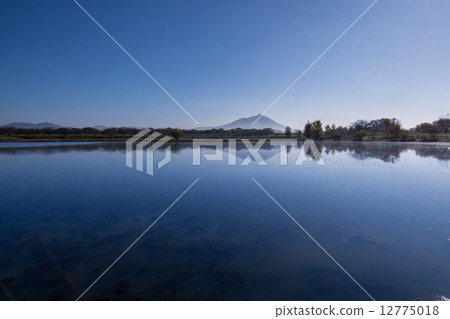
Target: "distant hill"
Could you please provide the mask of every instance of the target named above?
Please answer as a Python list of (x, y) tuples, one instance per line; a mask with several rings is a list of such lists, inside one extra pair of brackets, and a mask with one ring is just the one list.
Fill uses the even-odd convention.
[[(261, 116), (257, 122), (253, 126), (252, 124), (260, 115), (260, 114), (245, 118), (241, 118), (230, 123), (219, 126), (213, 127), (200, 127), (195, 129), (199, 130), (216, 129), (221, 129), (221, 128), (226, 130), (239, 128), (246, 129), (258, 129), (271, 128), (277, 132), (284, 132), (286, 126), (279, 123), (265, 116)], [(53, 123), (46, 122), (34, 124), (32, 123), (17, 122), (13, 122), (5, 125), (1, 125), (0, 127), (11, 127), (25, 129), (38, 129), (51, 128), (55, 129), (63, 127)], [(93, 126), (92, 127), (102, 131), (110, 127), (101, 125)], [(136, 128), (141, 129), (143, 128), (137, 127), (133, 127)]]
[(222, 128), (226, 130), (240, 128), (244, 129), (248, 129), (257, 128), (255, 129), (271, 128), (276, 131), (281, 132), (285, 130), (286, 126), (279, 123), (265, 116), (261, 116), (261, 117), (253, 126), (252, 123), (260, 116), (260, 114), (246, 118), (241, 118), (230, 123), (224, 125), (213, 127), (209, 127), (195, 128), (199, 130), (212, 129), (218, 129)]
[(56, 129), (57, 128), (61, 128), (61, 126), (53, 123), (45, 122), (36, 124), (30, 123), (18, 122), (15, 122), (0, 126), (1, 127), (11, 127), (25, 129), (37, 129), (52, 128)]
[(96, 125), (98, 126), (94, 126), (93, 128), (97, 129), (101, 131), (102, 131), (109, 128), (109, 127), (101, 125)]
[[(63, 126), (58, 125), (53, 123), (45, 122), (35, 124), (31, 123), (19, 122), (15, 122), (7, 124), (3, 125), (0, 125), (0, 127), (11, 127), (23, 129), (35, 129), (54, 128), (52, 129), (62, 128)], [(102, 131), (111, 127), (102, 125), (97, 125), (95, 126), (83, 126), (86, 127), (92, 127), (98, 130)], [(140, 127), (126, 126), (128, 128), (133, 128), (144, 129)], [(77, 127), (68, 126), (64, 126), (65, 129), (66, 128), (75, 128)]]

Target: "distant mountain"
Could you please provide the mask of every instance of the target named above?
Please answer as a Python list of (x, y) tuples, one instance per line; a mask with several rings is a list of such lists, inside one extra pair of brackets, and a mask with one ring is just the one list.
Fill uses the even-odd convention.
[(92, 127), (98, 130), (102, 131), (109, 128), (109, 127), (101, 125), (97, 125), (97, 126)]
[[(200, 127), (194, 128), (198, 130), (217, 129), (221, 129), (221, 128), (226, 130), (239, 128), (246, 129), (258, 129), (271, 128), (277, 132), (284, 132), (286, 126), (276, 122), (273, 120), (265, 116), (261, 116), (261, 118), (260, 114), (245, 118), (241, 118), (230, 123), (219, 126), (213, 127)], [(63, 127), (53, 123), (46, 122), (34, 124), (32, 123), (17, 122), (13, 122), (5, 125), (1, 125), (0, 127), (12, 127), (24, 129), (36, 129), (53, 128), (55, 129)], [(102, 131), (109, 128), (109, 127), (102, 125), (97, 125), (92, 127)], [(253, 126), (252, 124), (259, 118), (259, 119)], [(132, 127), (135, 128), (141, 129), (143, 128), (137, 127)]]
[[(51, 128), (55, 129), (64, 127), (62, 126), (53, 123), (45, 122), (36, 124), (30, 123), (18, 122), (14, 122), (5, 125), (1, 125), (0, 127), (11, 127), (25, 129), (36, 129)], [(98, 130), (102, 131), (111, 127), (102, 125), (97, 125), (95, 126), (82, 126), (85, 127), (92, 127)], [(126, 126), (128, 128), (133, 128), (144, 129), (140, 127)], [(76, 128), (78, 127), (66, 126), (65, 127), (66, 128)]]
[[(247, 129), (257, 128), (255, 129), (271, 128), (276, 131), (281, 132), (285, 130), (286, 126), (279, 123), (265, 116), (261, 116), (261, 118), (260, 114), (253, 116), (246, 118), (241, 118), (230, 123), (224, 125), (213, 127), (209, 127), (195, 128), (199, 130), (214, 129), (218, 129), (222, 128), (226, 130), (238, 128)], [(260, 117), (258, 121), (253, 125), (252, 124)]]
[(17, 122), (13, 122), (5, 125), (0, 126), (1, 127), (12, 127), (26, 129), (34, 129), (53, 128), (60, 128), (62, 127), (56, 124), (45, 122), (36, 124), (30, 123)]

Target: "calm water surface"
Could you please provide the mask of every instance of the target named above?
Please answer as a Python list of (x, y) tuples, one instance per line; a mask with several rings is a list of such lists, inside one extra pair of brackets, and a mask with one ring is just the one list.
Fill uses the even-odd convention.
[[(249, 153), (238, 144), (238, 166), (228, 166), (226, 161), (206, 162), (192, 167), (192, 149), (189, 143), (172, 144), (172, 161), (151, 176), (125, 166), (125, 145), (121, 143), (0, 143), (0, 300), (74, 300), (197, 178), (201, 178), (83, 298), (87, 300), (367, 300), (368, 296), (328, 257), (310, 239), (251, 179), (257, 180), (376, 300), (434, 299), (439, 295), (450, 296), (450, 144), (359, 143), (355, 142), (327, 143), (318, 144), (327, 166), (319, 166), (312, 161), (300, 166), (293, 166), (299, 148), (290, 148), (288, 166), (279, 166), (278, 149), (266, 146), (260, 151), (268, 166), (258, 166), (253, 160), (247, 167), (239, 165)], [(157, 160), (163, 158), (163, 151), (156, 153)]]

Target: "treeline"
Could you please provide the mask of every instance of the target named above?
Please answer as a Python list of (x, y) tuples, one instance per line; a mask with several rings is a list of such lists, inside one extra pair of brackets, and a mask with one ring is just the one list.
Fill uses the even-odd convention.
[(121, 136), (125, 137), (134, 135), (138, 133), (141, 129), (124, 127), (118, 128), (109, 128), (102, 131), (92, 127), (76, 128), (44, 128), (40, 129), (28, 128), (0, 127), (0, 135), (8, 137), (38, 138), (52, 137), (67, 138), (81, 138), (86, 136), (112, 138)]
[[(412, 141), (416, 140), (427, 141), (439, 141), (439, 135), (446, 134), (441, 139), (448, 140), (447, 136), (450, 126), (450, 117), (447, 113), (431, 123), (420, 123), (414, 128), (405, 130), (397, 118), (382, 118), (374, 120), (358, 120), (345, 127), (334, 124), (323, 126), (320, 120), (306, 123), (303, 129), (293, 131), (290, 127), (286, 127), (285, 132), (275, 132), (272, 128), (258, 129), (245, 129), (239, 128), (227, 130), (223, 129), (210, 129), (204, 130), (169, 128), (150, 128), (151, 132), (158, 132), (163, 135), (172, 136), (177, 140), (183, 137), (184, 139), (205, 138), (278, 138), (282, 137), (303, 139), (326, 140), (353, 140), (357, 141), (368, 140)], [(27, 129), (11, 127), (0, 127), (0, 137), (8, 139), (26, 139), (95, 140), (125, 140), (138, 133), (142, 129), (123, 127), (100, 130), (92, 127), (78, 128), (59, 128)]]
[(320, 120), (306, 123), (303, 130), (297, 130), (294, 134), (289, 126), (284, 132), (287, 137), (292, 137), (295, 133), (297, 138), (311, 138), (317, 140), (325, 139), (338, 141), (344, 139), (351, 139), (356, 141), (360, 141), (364, 139), (375, 140), (412, 141), (419, 139), (423, 141), (437, 141), (440, 133), (445, 134), (446, 140), (450, 125), (450, 119), (449, 114), (441, 116), (439, 119), (430, 123), (427, 122), (419, 124), (414, 128), (407, 130), (403, 129), (400, 122), (397, 118), (382, 118), (374, 120), (357, 120), (346, 127), (333, 125), (327, 125), (323, 128)]
[[(100, 130), (91, 127), (79, 128), (51, 128), (35, 129), (8, 127), (0, 127), (0, 136), (8, 138), (37, 139), (59, 139), (63, 140), (80, 139), (92, 140), (101, 139), (110, 139), (119, 140), (126, 139), (138, 133), (142, 129), (124, 127), (116, 128), (108, 128), (104, 130)], [(187, 139), (200, 138), (267, 138), (279, 136), (284, 136), (283, 133), (276, 133), (272, 128), (258, 129), (243, 129), (239, 128), (227, 130), (223, 129), (192, 130), (186, 130), (168, 127), (169, 128), (150, 128), (150, 133), (157, 132), (163, 135), (171, 136), (178, 140), (182, 137)]]

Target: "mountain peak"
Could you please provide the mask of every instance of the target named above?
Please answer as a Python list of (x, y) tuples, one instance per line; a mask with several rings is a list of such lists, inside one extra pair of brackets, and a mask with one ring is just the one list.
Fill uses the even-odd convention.
[[(221, 129), (221, 128), (226, 130), (239, 128), (246, 129), (258, 129), (271, 128), (275, 131), (280, 132), (284, 131), (286, 126), (279, 123), (267, 117), (259, 114), (248, 117), (243, 117), (230, 123), (219, 126), (214, 127), (202, 128), (196, 128), (199, 129)], [(259, 119), (255, 124), (254, 122), (259, 118)]]
[(264, 117), (260, 114), (256, 114), (258, 115), (254, 115), (247, 118), (249, 119), (252, 118), (250, 119), (255, 119), (259, 117)]

